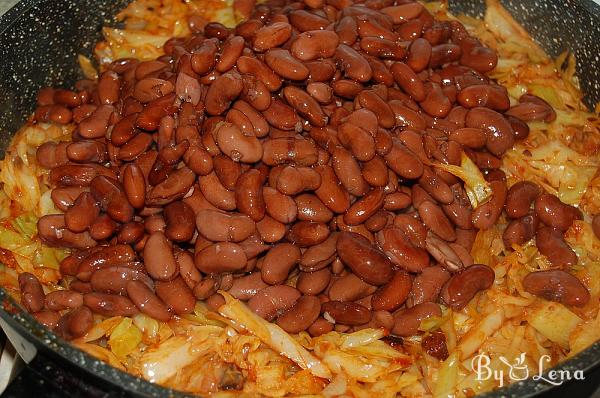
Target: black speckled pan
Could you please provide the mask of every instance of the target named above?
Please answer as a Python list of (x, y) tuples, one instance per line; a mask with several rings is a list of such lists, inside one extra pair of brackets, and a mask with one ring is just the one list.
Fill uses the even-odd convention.
[[(12, 135), (24, 122), (33, 109), (37, 89), (47, 85), (71, 85), (80, 75), (76, 59), (78, 53), (89, 54), (98, 39), (101, 25), (114, 22), (111, 17), (129, 1), (121, 0), (24, 0), (0, 18), (0, 148), (5, 148)], [(83, 389), (91, 397), (179, 397), (183, 394), (157, 386), (118, 370), (76, 349), (41, 326), (15, 303), (4, 290), (0, 288), (0, 324), (7, 329), (7, 333), (21, 354), (35, 368), (36, 358), (50, 357), (59, 363), (60, 367), (46, 367), (41, 370), (60, 380), (68, 396), (69, 387)], [(509, 0), (502, 3), (551, 55), (556, 56), (565, 49), (574, 50), (578, 61), (578, 74), (587, 104), (592, 106), (600, 100), (600, 7), (590, 0), (556, 0), (552, 1), (524, 0)], [(529, 379), (484, 395), (486, 397), (529, 397), (549, 390), (553, 385)], [(600, 363), (600, 341), (555, 369), (563, 370), (588, 370)], [(482, 0), (452, 0), (451, 10), (477, 16), (484, 10)]]

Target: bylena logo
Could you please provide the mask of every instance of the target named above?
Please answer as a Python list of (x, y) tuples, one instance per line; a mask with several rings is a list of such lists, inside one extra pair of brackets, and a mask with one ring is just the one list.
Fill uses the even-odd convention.
[(577, 370), (573, 371), (567, 370), (550, 370), (544, 376), (544, 365), (550, 362), (551, 357), (548, 355), (542, 355), (539, 360), (538, 365), (537, 374), (532, 373), (525, 362), (526, 354), (523, 353), (512, 362), (505, 357), (499, 355), (498, 359), (506, 366), (507, 370), (503, 369), (493, 369), (491, 366), (491, 358), (486, 354), (482, 353), (474, 357), (472, 361), (472, 369), (476, 372), (477, 380), (482, 381), (493, 379), (499, 382), (499, 386), (502, 387), (507, 379), (513, 382), (525, 380), (530, 377), (534, 380), (548, 383), (557, 386), (562, 384), (566, 381), (573, 379), (578, 380), (584, 380), (584, 374), (582, 370)]

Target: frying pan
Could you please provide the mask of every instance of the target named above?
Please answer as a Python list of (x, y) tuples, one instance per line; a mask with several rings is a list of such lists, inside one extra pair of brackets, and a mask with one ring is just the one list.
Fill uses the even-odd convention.
[[(112, 17), (130, 1), (123, 0), (23, 0), (0, 18), (0, 150), (4, 151), (12, 136), (34, 110), (36, 91), (43, 86), (69, 85), (81, 77), (76, 58), (77, 53), (90, 54), (100, 35), (101, 26), (116, 23)], [(51, 378), (60, 380), (67, 395), (71, 387), (84, 390), (89, 397), (183, 397), (181, 393), (155, 385), (116, 369), (78, 350), (40, 325), (13, 300), (4, 290), (0, 288), (0, 324), (21, 356), (34, 368), (41, 358), (48, 358), (61, 366), (38, 369)], [(588, 106), (594, 106), (600, 99), (600, 6), (590, 0), (559, 0), (542, 2), (535, 0), (507, 0), (502, 3), (519, 23), (523, 25), (550, 55), (555, 56), (565, 49), (573, 50), (577, 57), (580, 82)], [(486, 394), (485, 397), (528, 397), (550, 390), (553, 385), (529, 379)], [(600, 341), (561, 365), (555, 370), (587, 371), (600, 363)], [(451, 11), (480, 17), (484, 9), (483, 0), (451, 0)]]

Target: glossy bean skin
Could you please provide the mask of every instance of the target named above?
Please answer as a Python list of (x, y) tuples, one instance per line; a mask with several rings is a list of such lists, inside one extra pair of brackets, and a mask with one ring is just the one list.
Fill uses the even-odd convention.
[(506, 248), (509, 249), (514, 245), (522, 245), (534, 237), (539, 224), (539, 218), (534, 214), (530, 214), (517, 219), (512, 220), (507, 226), (503, 233), (503, 242)]
[(505, 210), (508, 216), (512, 218), (519, 218), (524, 216), (528, 213), (532, 203), (541, 193), (541, 188), (535, 183), (528, 181), (519, 181), (509, 188), (507, 195), (505, 206)]
[(562, 270), (548, 270), (542, 271), (532, 272), (526, 275), (522, 282), (525, 290), (533, 295), (538, 296), (547, 300), (559, 302), (563, 304), (577, 307), (584, 306), (590, 300), (590, 294), (586, 286), (576, 277)]
[(441, 316), (441, 310), (438, 304), (430, 302), (426, 302), (402, 311), (397, 312), (394, 316), (394, 325), (391, 332), (395, 335), (406, 337), (415, 335), (419, 333), (419, 328), (422, 321), (428, 318)]
[(176, 201), (169, 204), (165, 207), (164, 214), (166, 225), (164, 233), (169, 240), (178, 242), (181, 241), (183, 242), (188, 241), (193, 237), (195, 224), (194, 222), (195, 216), (191, 207), (182, 201)]
[(348, 273), (333, 281), (329, 289), (328, 294), (329, 299), (335, 301), (350, 302), (359, 300), (367, 297), (373, 294), (378, 288), (365, 282), (352, 273)]
[(167, 306), (158, 298), (146, 284), (135, 280), (127, 283), (126, 287), (128, 296), (140, 311), (150, 316), (155, 319), (165, 322), (171, 318), (171, 314), (168, 310)]
[(498, 219), (501, 213), (505, 203), (507, 195), (507, 190), (504, 181), (491, 181), (490, 185), (492, 190), (492, 198), (487, 202), (479, 206), (473, 211), (472, 216), (473, 225), (479, 229), (487, 229), (493, 226)]
[(173, 250), (166, 236), (162, 232), (158, 231), (151, 234), (144, 247), (144, 264), (145, 268), (152, 278), (156, 280), (171, 280), (178, 274), (178, 267), (173, 254)]
[(92, 194), (88, 192), (82, 192), (78, 197), (73, 204), (65, 213), (65, 223), (67, 228), (73, 232), (78, 233), (86, 231), (91, 223), (96, 219), (100, 212), (100, 209)]
[(263, 281), (271, 285), (277, 285), (283, 283), (287, 278), (292, 268), (300, 261), (301, 255), (300, 249), (295, 245), (288, 243), (279, 243), (269, 250), (266, 255), (262, 264), (261, 273)]
[(38, 221), (38, 235), (43, 242), (50, 246), (57, 246), (75, 248), (84, 248), (96, 246), (96, 241), (92, 238), (88, 232), (74, 233), (67, 229), (64, 215), (60, 215), (48, 215), (41, 217)]
[(297, 301), (295, 305), (277, 318), (277, 324), (288, 333), (298, 333), (306, 329), (316, 321), (319, 316), (321, 308), (321, 302), (316, 296), (302, 296)]
[(536, 245), (540, 254), (545, 255), (552, 265), (562, 267), (569, 267), (577, 264), (578, 259), (576, 254), (570, 246), (565, 242), (562, 231), (549, 227), (540, 227), (536, 233)]
[(543, 194), (537, 198), (534, 204), (535, 212), (541, 221), (548, 226), (565, 232), (572, 224), (574, 220), (582, 218), (581, 213), (578, 209), (563, 203), (555, 196), (550, 194)]
[(407, 237), (405, 233), (400, 228), (394, 227), (386, 227), (377, 234), (377, 242), (390, 260), (397, 266), (411, 272), (419, 272), (429, 266), (430, 259), (428, 253), (421, 248), (414, 246)]
[(155, 284), (155, 290), (156, 294), (166, 305), (172, 312), (178, 315), (187, 314), (193, 312), (196, 300), (190, 288), (186, 284), (184, 280), (180, 277), (177, 277), (169, 281), (157, 281)]
[(507, 150), (513, 146), (514, 142), (514, 132), (509, 122), (500, 114), (487, 108), (480, 107), (476, 107), (467, 112), (466, 127), (471, 127), (482, 128), (486, 133), (486, 148), (493, 154), (497, 156), (501, 155)]
[(44, 308), (45, 296), (41, 283), (35, 275), (24, 271), (23, 273), (19, 274), (18, 281), (21, 294), (21, 303), (29, 312), (33, 313), (41, 311)]
[(376, 285), (381, 285), (387, 283), (393, 276), (391, 261), (381, 252), (374, 247), (367, 241), (359, 235), (355, 233), (341, 232), (337, 240), (337, 252), (342, 262), (352, 269), (354, 273), (367, 282)]
[(138, 311), (134, 304), (126, 297), (113, 294), (92, 292), (94, 293), (90, 293), (84, 294), (83, 299), (85, 306), (90, 308), (94, 312), (101, 315), (110, 317), (111, 316), (132, 316), (139, 312)]
[(370, 321), (372, 314), (366, 307), (356, 303), (336, 301), (329, 301), (321, 304), (321, 312), (328, 315), (338, 323), (345, 325), (358, 325), (366, 323)]
[(45, 307), (52, 311), (58, 311), (66, 309), (71, 309), (79, 307), (83, 305), (83, 296), (81, 293), (69, 290), (57, 290), (47, 294), (45, 298)]
[(446, 282), (442, 288), (441, 295), (442, 300), (450, 307), (456, 310), (464, 308), (475, 295), (477, 292), (488, 289), (493, 284), (495, 277), (494, 271), (488, 266), (479, 264), (475, 264), (454, 275)]
[(208, 274), (226, 272), (232, 272), (243, 269), (247, 262), (247, 257), (242, 247), (241, 246), (231, 242), (219, 242), (208, 246), (200, 251), (196, 251), (195, 258), (196, 267), (201, 271)]
[(55, 332), (67, 340), (71, 340), (83, 336), (92, 328), (94, 321), (92, 311), (86, 306), (82, 306), (72, 310), (61, 317), (57, 322)]
[(286, 311), (293, 307), (301, 296), (300, 292), (291, 286), (283, 285), (276, 285), (274, 286), (269, 286), (257, 292), (248, 302), (248, 307), (258, 315), (264, 319), (270, 321), (282, 314)]
[(450, 277), (450, 273), (445, 268), (438, 266), (432, 266), (424, 269), (414, 278), (409, 295), (407, 299), (407, 306), (411, 307), (428, 302), (436, 302), (443, 285), (445, 284)]
[(257, 292), (265, 288), (269, 285), (264, 282), (261, 275), (261, 272), (253, 272), (251, 274), (237, 278), (234, 278), (233, 283), (231, 287), (228, 291), (232, 296), (240, 300), (248, 300), (252, 298)]
[(412, 280), (410, 276), (406, 271), (398, 270), (387, 284), (382, 286), (374, 293), (371, 302), (373, 311), (384, 310), (392, 312), (399, 308), (406, 300), (411, 292)]
[(302, 294), (307, 295), (317, 295), (324, 291), (327, 287), (331, 279), (331, 271), (326, 268), (313, 272), (301, 272), (298, 278), (297, 282), (296, 287)]

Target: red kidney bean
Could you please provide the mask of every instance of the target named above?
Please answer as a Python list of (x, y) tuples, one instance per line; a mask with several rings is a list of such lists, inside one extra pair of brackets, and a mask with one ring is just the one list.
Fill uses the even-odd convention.
[(317, 297), (311, 296), (302, 296), (297, 301), (295, 305), (277, 318), (277, 324), (288, 333), (298, 333), (305, 330), (315, 322), (319, 316), (321, 308), (321, 302)]
[(40, 312), (44, 308), (45, 294), (41, 284), (36, 276), (28, 272), (19, 273), (18, 280), (19, 286), (21, 293), (21, 304), (31, 313)]
[(144, 247), (144, 265), (146, 270), (153, 279), (158, 280), (172, 280), (178, 273), (178, 267), (174, 257), (172, 248), (166, 236), (162, 232), (158, 231), (151, 234)]
[(425, 246), (428, 252), (443, 266), (451, 272), (455, 272), (464, 268), (466, 264), (463, 263), (463, 260), (457, 251), (449, 244), (444, 240), (438, 238), (435, 234), (430, 231), (427, 235)]
[(310, 61), (319, 58), (329, 58), (333, 56), (338, 46), (339, 38), (335, 32), (326, 30), (315, 30), (304, 32), (298, 35), (291, 45), (290, 50), (295, 57), (303, 61)]
[(376, 285), (381, 285), (386, 283), (393, 277), (392, 268), (392, 263), (388, 258), (357, 233), (341, 232), (338, 237), (336, 246), (338, 255), (344, 264), (351, 268), (353, 272), (366, 282)]
[[(339, 125), (338, 130), (337, 138), (342, 145), (349, 150), (356, 159), (362, 161), (370, 161), (375, 155), (376, 150), (374, 138), (369, 132), (357, 124), (345, 122)], [(331, 153), (335, 152), (335, 149), (331, 149)]]
[(316, 245), (311, 246), (303, 253), (299, 267), (303, 272), (314, 272), (324, 268), (332, 262), (335, 257), (338, 233), (331, 233), (326, 240)]
[(162, 300), (157, 297), (147, 285), (139, 281), (133, 280), (128, 282), (126, 287), (128, 296), (140, 311), (160, 321), (166, 322), (171, 318), (171, 314)]
[(462, 271), (452, 276), (444, 285), (441, 292), (441, 297), (444, 303), (455, 310), (459, 310), (465, 307), (474, 296), (480, 291), (485, 290), (491, 287), (494, 281), (495, 277), (494, 271), (486, 265), (479, 264), (475, 264), (466, 268)]
[(43, 310), (32, 314), (33, 317), (40, 323), (46, 327), (52, 330), (56, 329), (61, 316), (58, 312), (52, 311)]
[(317, 101), (310, 96), (307, 92), (300, 88), (292, 86), (288, 86), (283, 89), (283, 94), (286, 100), (300, 115), (304, 117), (314, 126), (319, 127), (323, 127), (327, 124), (328, 118), (324, 113)]
[(534, 214), (530, 214), (517, 219), (512, 220), (507, 226), (503, 233), (503, 243), (507, 249), (511, 249), (513, 245), (522, 245), (534, 237), (539, 224), (539, 218)]
[(372, 316), (372, 312), (362, 305), (355, 303), (335, 301), (329, 301), (321, 304), (321, 313), (325, 314), (333, 319), (337, 323), (344, 325), (360, 325), (370, 321)]
[(288, 243), (281, 243), (276, 245), (271, 249), (267, 253), (262, 264), (261, 273), (263, 281), (271, 285), (275, 285), (283, 283), (287, 278), (290, 272), (296, 265), (299, 261), (301, 257), (300, 249), (295, 245)]
[(113, 294), (92, 292), (84, 294), (83, 299), (85, 306), (89, 307), (94, 312), (101, 315), (109, 317), (114, 316), (132, 316), (139, 312), (138, 311), (133, 303), (126, 297)]
[(178, 315), (187, 314), (193, 312), (195, 306), (196, 300), (190, 289), (181, 277), (177, 277), (169, 281), (157, 281), (155, 284), (156, 295), (161, 299), (172, 312)]
[(110, 118), (115, 110), (113, 106), (109, 105), (101, 105), (88, 117), (81, 121), (79, 125), (79, 134), (84, 138), (91, 139), (104, 137), (108, 127)]
[(276, 73), (285, 79), (301, 81), (305, 79), (309, 76), (310, 72), (307, 66), (292, 56), (288, 50), (279, 48), (274, 48), (266, 52), (264, 59), (266, 64)]
[(416, 2), (412, 2), (394, 6), (386, 7), (380, 10), (384, 14), (388, 15), (391, 19), (394, 24), (401, 24), (407, 21), (418, 17), (423, 11), (424, 7), (420, 3)]
[(304, 221), (322, 222), (324, 223), (328, 222), (333, 218), (333, 214), (315, 195), (309, 194), (302, 194), (295, 197), (295, 200), (298, 211), (298, 219)]
[(391, 66), (390, 70), (399, 86), (416, 101), (423, 101), (426, 97), (425, 87), (415, 72), (406, 64), (402, 62), (396, 62)]
[[(277, 91), (281, 86), (282, 82), (280, 77), (270, 68), (264, 63), (258, 59), (243, 55), (237, 60), (237, 67), (240, 73), (245, 74), (254, 75), (270, 92)], [(253, 101), (248, 101), (253, 105), (254, 105)]]
[(100, 214), (92, 223), (89, 228), (89, 233), (92, 239), (99, 241), (109, 238), (117, 229), (117, 224), (111, 217), (106, 214)]
[(552, 265), (560, 267), (569, 267), (577, 264), (578, 259), (576, 254), (570, 246), (565, 242), (562, 231), (549, 227), (542, 227), (537, 230), (536, 237), (536, 245), (540, 254), (544, 255)]
[(258, 52), (263, 52), (271, 48), (280, 46), (288, 40), (291, 36), (292, 28), (289, 23), (281, 22), (276, 22), (260, 28), (254, 33), (253, 46), (254, 50)]
[(313, 272), (301, 272), (298, 278), (297, 282), (296, 287), (302, 294), (309, 295), (317, 295), (324, 291), (327, 287), (331, 279), (331, 271), (327, 268), (326, 268)]
[(117, 236), (117, 242), (125, 244), (133, 244), (137, 242), (144, 237), (144, 225), (139, 222), (128, 222), (130, 223), (123, 224), (120, 229)]
[(70, 208), (65, 212), (65, 216), (64, 218), (66, 227), (73, 232), (78, 233), (86, 231), (90, 225), (96, 218), (99, 215), (100, 209), (91, 193), (87, 192), (82, 192), (78, 197)]
[(440, 360), (444, 360), (448, 358), (449, 354), (445, 335), (442, 331), (435, 331), (424, 336), (421, 341), (421, 345), (424, 351), (428, 354)]
[(559, 302), (566, 305), (580, 307), (586, 305), (590, 298), (590, 294), (586, 286), (576, 277), (562, 270), (548, 270), (544, 271), (532, 272), (526, 275), (522, 282), (524, 290), (534, 295), (541, 297), (547, 300)]
[(164, 216), (166, 224), (165, 232), (164, 232), (167, 238), (172, 241), (183, 242), (191, 240), (194, 233), (195, 221), (195, 216), (191, 207), (184, 202), (180, 201), (176, 201), (167, 205), (164, 210)]
[(378, 288), (365, 282), (352, 273), (348, 273), (334, 280), (331, 284), (327, 292), (329, 299), (335, 301), (341, 301), (345, 302), (356, 301), (371, 296)]
[(83, 305), (83, 295), (78, 292), (70, 290), (58, 290), (48, 293), (45, 298), (45, 304), (46, 308), (52, 311), (60, 311), (66, 309), (70, 309), (79, 307)]
[(456, 238), (454, 228), (439, 206), (430, 201), (424, 200), (418, 207), (419, 215), (425, 224), (429, 228), (443, 239), (447, 241), (454, 241)]
[(153, 286), (153, 282), (146, 274), (139, 270), (133, 268), (122, 266), (110, 266), (112, 267), (102, 268), (93, 273), (90, 281), (92, 289), (99, 292), (120, 294), (125, 293), (127, 282), (131, 280), (138, 280), (150, 286)]
[(356, 225), (364, 223), (367, 219), (377, 212), (383, 205), (384, 201), (384, 194), (381, 188), (372, 189), (372, 190), (360, 199), (355, 202), (347, 211), (344, 216), (344, 222), (349, 225)]
[(402, 305), (407, 299), (412, 287), (412, 280), (409, 274), (405, 271), (401, 270), (397, 270), (391, 280), (387, 284), (380, 287), (373, 295), (371, 302), (372, 308), (374, 311), (385, 310), (390, 312), (394, 311)]
[(181, 199), (191, 188), (195, 180), (195, 174), (185, 166), (172, 172), (164, 181), (156, 185), (148, 192), (146, 201), (147, 205), (164, 205), (176, 200)]
[(293, 307), (300, 297), (300, 292), (291, 286), (283, 285), (276, 285), (274, 286), (269, 286), (258, 291), (248, 302), (248, 307), (258, 315), (264, 319), (270, 321), (284, 313), (286, 311)]
[(434, 266), (423, 269), (421, 273), (416, 276), (413, 281), (411, 290), (407, 300), (407, 306), (411, 307), (428, 302), (436, 302), (442, 287), (450, 277), (450, 273), (440, 266)]
[(228, 272), (232, 272), (243, 269), (247, 262), (247, 257), (243, 249), (240, 245), (230, 242), (218, 242), (210, 245), (195, 253), (195, 263), (197, 268), (202, 272), (206, 274)]
[(466, 87), (460, 91), (457, 97), (458, 102), (465, 108), (484, 107), (499, 111), (505, 111), (510, 107), (510, 103), (506, 89), (504, 87), (496, 85), (481, 85), (477, 84)]
[(493, 154), (497, 156), (501, 155), (513, 146), (514, 140), (514, 132), (509, 122), (500, 114), (491, 109), (480, 107), (474, 107), (467, 113), (466, 122), (466, 127), (471, 127), (480, 128), (484, 130), (486, 134), (486, 148)]
[(582, 218), (580, 211), (576, 208), (563, 203), (554, 195), (545, 193), (535, 199), (534, 207), (536, 214), (542, 222), (548, 226), (565, 232), (572, 224), (574, 220)]
[(401, 229), (394, 227), (386, 227), (377, 234), (377, 240), (379, 245), (391, 261), (396, 265), (411, 272), (419, 272), (424, 268), (429, 266), (429, 257), (426, 251), (413, 245)]
[(66, 149), (69, 160), (79, 163), (104, 163), (108, 156), (105, 144), (97, 141), (83, 140), (78, 142), (74, 142), (68, 145)]
[(432, 317), (440, 317), (442, 314), (441, 310), (438, 304), (426, 302), (396, 313), (394, 315), (394, 325), (391, 332), (395, 335), (406, 337), (417, 335), (422, 321)]
[(330, 233), (330, 231), (327, 225), (323, 223), (307, 221), (297, 221), (290, 229), (286, 236), (289, 241), (301, 247), (313, 246), (326, 240)]
[(228, 109), (232, 101), (236, 99), (241, 94), (243, 87), (242, 79), (240, 75), (236, 73), (231, 72), (222, 75), (215, 80), (209, 87), (205, 101), (207, 113), (211, 115), (220, 115)]
[(97, 243), (92, 238), (88, 232), (74, 233), (67, 229), (64, 215), (57, 214), (55, 215), (47, 215), (40, 218), (37, 225), (38, 231), (38, 235), (42, 242), (50, 246), (58, 247), (79, 248), (85, 248), (95, 246)]
[(234, 278), (233, 283), (231, 287), (228, 291), (232, 296), (240, 300), (248, 300), (252, 298), (257, 292), (269, 286), (263, 280), (260, 272), (253, 272), (251, 274), (237, 278)]
[(58, 320), (55, 332), (67, 340), (71, 340), (83, 336), (91, 329), (94, 324), (94, 320), (92, 312), (89, 307), (84, 306), (76, 308), (65, 314)]
[(82, 260), (78, 266), (76, 275), (79, 280), (84, 281), (89, 281), (94, 271), (103, 268), (119, 265), (127, 264), (135, 261), (135, 254), (130, 246), (126, 245), (116, 245), (112, 246), (103, 246), (96, 249), (85, 257)]
[(42, 167), (46, 168), (51, 169), (58, 166), (64, 165), (68, 163), (69, 159), (67, 155), (67, 148), (69, 144), (65, 142), (60, 142), (48, 141), (39, 146), (36, 152), (36, 160)]

